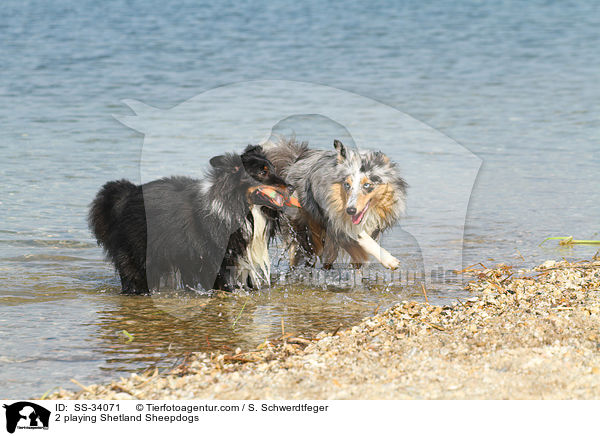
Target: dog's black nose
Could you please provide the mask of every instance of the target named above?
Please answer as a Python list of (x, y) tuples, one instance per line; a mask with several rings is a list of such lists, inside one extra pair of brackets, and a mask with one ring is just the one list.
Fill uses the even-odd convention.
[(357, 211), (358, 210), (354, 207), (348, 207), (346, 210), (347, 214), (351, 215), (355, 215)]

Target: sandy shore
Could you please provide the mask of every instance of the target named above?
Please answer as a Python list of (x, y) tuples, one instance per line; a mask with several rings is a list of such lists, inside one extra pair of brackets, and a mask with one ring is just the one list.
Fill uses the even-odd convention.
[(514, 271), (511, 267), (471, 270), (474, 280), (467, 286), (473, 296), (466, 301), (443, 307), (414, 302), (404, 302), (347, 330), (321, 334), (313, 339), (286, 337), (262, 344), (256, 350), (232, 355), (199, 353), (191, 355), (170, 373), (147, 372), (105, 385), (91, 385), (76, 393), (61, 389), (47, 398), (54, 399), (374, 399), (583, 399), (600, 398), (600, 260), (574, 263), (548, 261), (531, 271)]

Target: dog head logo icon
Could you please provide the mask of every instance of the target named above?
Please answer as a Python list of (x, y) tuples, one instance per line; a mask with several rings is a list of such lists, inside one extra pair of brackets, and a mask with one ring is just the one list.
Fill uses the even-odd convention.
[(50, 411), (43, 407), (31, 402), (22, 401), (8, 405), (4, 404), (6, 416), (6, 428), (9, 433), (14, 433), (17, 428), (22, 429), (47, 429), (49, 425), (50, 415)]

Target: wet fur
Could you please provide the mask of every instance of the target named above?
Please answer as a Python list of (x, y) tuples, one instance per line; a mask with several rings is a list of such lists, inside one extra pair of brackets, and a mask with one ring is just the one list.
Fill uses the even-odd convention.
[[(175, 287), (231, 290), (238, 285), (256, 287), (261, 280), (268, 281), (269, 263), (267, 247), (270, 239), (274, 236), (277, 212), (267, 207), (250, 204), (248, 194), (252, 188), (261, 184), (280, 186), (284, 184), (259, 146), (249, 146), (243, 154), (227, 154), (210, 159), (211, 167), (203, 180), (186, 177), (171, 177), (153, 181), (139, 186), (125, 180), (107, 182), (98, 193), (90, 208), (88, 220), (91, 231), (120, 275), (122, 290), (129, 293), (144, 293), (160, 288), (162, 282)], [(260, 221), (259, 232), (255, 233), (255, 221)], [(269, 168), (268, 175), (259, 175), (265, 167)]]
[[(282, 139), (277, 144), (269, 143), (263, 145), (268, 157), (279, 174), (294, 188), (302, 207), (289, 220), (291, 224), (283, 230), (290, 244), (290, 263), (296, 266), (303, 258), (310, 262), (315, 255), (321, 258), (325, 268), (331, 267), (341, 248), (348, 252), (354, 265), (358, 266), (368, 260), (368, 254), (358, 242), (359, 236), (363, 231), (375, 239), (384, 231), (397, 223), (405, 208), (406, 184), (394, 163), (384, 153), (371, 151), (357, 151), (346, 148), (339, 140), (334, 142), (334, 150), (310, 149), (307, 143), (299, 143), (294, 140)], [(347, 212), (349, 206), (356, 208), (358, 214), (369, 204), (359, 224), (353, 224), (352, 215)], [(366, 182), (371, 185), (369, 189), (360, 189)], [(344, 182), (352, 185), (350, 189), (344, 189)]]

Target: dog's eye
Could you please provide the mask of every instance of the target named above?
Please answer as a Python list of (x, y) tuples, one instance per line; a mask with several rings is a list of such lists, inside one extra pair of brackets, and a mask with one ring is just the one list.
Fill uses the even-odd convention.
[(367, 190), (371, 188), (372, 185), (370, 183), (366, 183), (364, 184), (363, 185), (363, 189)]
[(343, 185), (343, 186), (345, 190), (349, 190), (351, 186), (348, 182), (344, 182)]
[(261, 170), (258, 174), (260, 175), (258, 176), (264, 177), (268, 174), (266, 170)]

